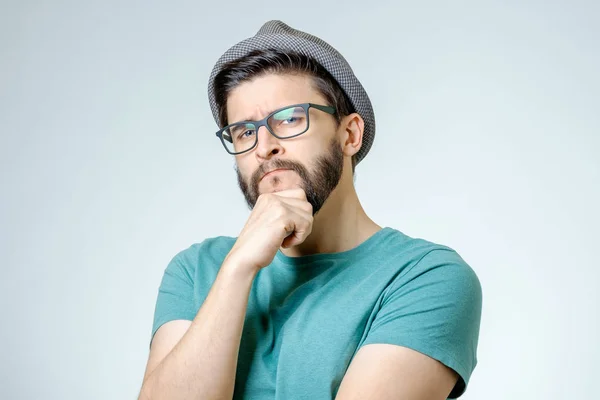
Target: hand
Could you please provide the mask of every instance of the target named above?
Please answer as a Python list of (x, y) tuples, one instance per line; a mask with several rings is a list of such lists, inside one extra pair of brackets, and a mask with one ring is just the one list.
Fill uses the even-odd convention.
[(258, 271), (271, 263), (280, 247), (286, 248), (299, 245), (308, 237), (312, 230), (313, 219), (312, 206), (307, 200), (303, 189), (291, 189), (278, 192), (264, 194), (260, 195), (252, 211), (250, 216), (236, 242), (227, 257)]

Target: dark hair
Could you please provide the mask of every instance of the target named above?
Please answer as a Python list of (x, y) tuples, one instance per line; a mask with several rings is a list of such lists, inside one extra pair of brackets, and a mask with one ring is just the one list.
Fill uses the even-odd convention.
[[(242, 57), (224, 64), (222, 69), (216, 76), (214, 80), (215, 98), (218, 110), (219, 123), (221, 127), (227, 125), (227, 99), (232, 90), (242, 83), (268, 73), (275, 73), (304, 74), (312, 77), (316, 88), (329, 104), (335, 108), (336, 112), (334, 116), (338, 124), (343, 117), (355, 112), (355, 108), (346, 94), (337, 82), (325, 68), (313, 58), (296, 52), (284, 51), (273, 49), (255, 50)], [(356, 163), (355, 156), (352, 156), (352, 167), (353, 173)]]

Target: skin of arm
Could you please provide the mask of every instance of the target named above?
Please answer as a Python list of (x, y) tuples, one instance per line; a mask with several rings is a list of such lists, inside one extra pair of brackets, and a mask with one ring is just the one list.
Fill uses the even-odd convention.
[(448, 397), (458, 378), (457, 373), (436, 360), (406, 347), (388, 344), (369, 344), (360, 349), (346, 372), (336, 396), (336, 400), (394, 400), (398, 399), (407, 400), (444, 400)]
[(232, 259), (226, 259), (222, 265), (206, 299), (192, 322), (186, 321), (172, 321), (162, 326), (156, 333), (152, 343), (150, 354), (141, 390), (139, 400), (186, 399), (231, 399), (233, 394), (238, 353), (250, 290), (257, 270), (249, 268)]
[(194, 319), (189, 326), (183, 321), (172, 321), (158, 329), (153, 340), (141, 390), (138, 400), (195, 399), (212, 400), (231, 399), (233, 395), (239, 350), (250, 290), (259, 270), (269, 265), (280, 247), (302, 243), (311, 232), (313, 219), (311, 204), (307, 200), (303, 189), (291, 189), (260, 196), (246, 224), (233, 247), (223, 262), (207, 296)]

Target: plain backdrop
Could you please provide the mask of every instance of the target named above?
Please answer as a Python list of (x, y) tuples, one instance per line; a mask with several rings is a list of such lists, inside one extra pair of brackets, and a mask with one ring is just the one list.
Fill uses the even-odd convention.
[(260, 2), (236, 1), (14, 1), (0, 2), (0, 310), (0, 398), (64, 400), (136, 399), (146, 361), (157, 289), (167, 263), (178, 252), (213, 235), (238, 235), (249, 213), (236, 183), (232, 160), (214, 135), (217, 128), (209, 110), (205, 85), (215, 60), (229, 47), (256, 32), (265, 21), (275, 18), (325, 39), (347, 58), (372, 99), (377, 121), (377, 134), (371, 153), (357, 168), (356, 187), (367, 213), (379, 224), (455, 248), (475, 270), (483, 285), (484, 301), (477, 365), (464, 400), (596, 399), (600, 352), (598, 229), (600, 222), (600, 33), (597, 1), (346, 1)]

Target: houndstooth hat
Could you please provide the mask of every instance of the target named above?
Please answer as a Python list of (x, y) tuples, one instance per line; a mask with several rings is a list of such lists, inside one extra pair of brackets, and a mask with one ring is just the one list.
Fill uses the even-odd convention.
[(273, 49), (294, 51), (312, 58), (318, 62), (333, 76), (350, 100), (356, 111), (365, 121), (362, 146), (356, 156), (357, 164), (365, 157), (372, 145), (375, 134), (375, 119), (373, 109), (367, 93), (354, 74), (350, 66), (341, 54), (330, 45), (316, 36), (294, 29), (279, 20), (273, 20), (265, 23), (255, 35), (238, 43), (225, 52), (217, 61), (209, 77), (208, 94), (210, 106), (215, 120), (219, 125), (218, 108), (216, 104), (214, 82), (215, 78), (225, 63), (239, 58), (255, 50)]

